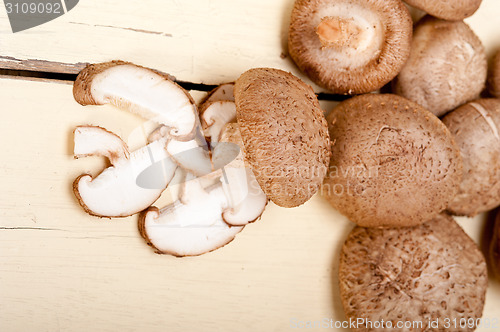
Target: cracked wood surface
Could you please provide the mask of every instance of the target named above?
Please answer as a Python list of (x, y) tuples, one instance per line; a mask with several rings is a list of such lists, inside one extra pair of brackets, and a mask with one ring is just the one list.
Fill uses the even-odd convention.
[[(75, 177), (86, 172), (97, 174), (106, 164), (101, 158), (73, 159), (72, 132), (77, 125), (100, 125), (118, 134), (136, 148), (139, 144), (132, 135), (144, 120), (110, 106), (82, 107), (72, 99), (71, 84), (58, 84), (38, 78), (0, 77), (0, 108), (4, 117), (0, 123), (2, 157), (0, 161), (0, 331), (236, 331), (292, 331), (292, 321), (345, 320), (338, 294), (337, 268), (340, 248), (352, 225), (335, 211), (319, 195), (300, 208), (282, 209), (270, 204), (260, 221), (248, 226), (226, 247), (203, 256), (182, 259), (154, 254), (137, 232), (137, 216), (120, 219), (101, 219), (84, 214), (70, 190)], [(167, 1), (129, 2), (86, 0), (64, 16), (34, 29), (12, 35), (2, 6), (0, 9), (0, 69), (23, 70), (76, 74), (86, 63), (121, 59), (162, 70), (185, 82), (214, 84), (233, 80), (246, 69), (256, 66), (272, 66), (298, 73), (289, 58), (281, 56), (285, 47), (286, 25), (293, 0), (255, 1)], [(468, 21), (486, 45), (490, 55), (500, 44), (500, 32), (497, 21), (500, 5), (494, 0), (485, 0), (479, 13)], [(483, 319), (499, 319), (500, 283), (491, 281)], [(461, 224), (477, 243), (480, 239), (484, 215), (473, 219), (459, 218)], [(155, 205), (160, 206), (170, 199), (166, 193)], [(327, 111), (333, 104), (322, 102)], [(197, 93), (196, 100), (205, 95)]]
[[(243, 72), (252, 67), (267, 66), (287, 70), (311, 83), (293, 64), (286, 51), (286, 37), (293, 0), (258, 1), (238, 0), (207, 0), (185, 1), (173, 0), (129, 1), (126, 5), (115, 0), (83, 0), (70, 12), (52, 21), (32, 29), (12, 34), (5, 10), (0, 10), (0, 69), (34, 70), (75, 74), (87, 63), (123, 59), (166, 72), (185, 82), (212, 84), (233, 81)], [(498, 4), (497, 0), (484, 0), (477, 14), (466, 20), (485, 44), (489, 46), (489, 55), (500, 46), (500, 30), (497, 26)], [(324, 91), (313, 84), (317, 92)]]
[[(175, 0), (130, 1), (125, 5), (121, 2), (113, 1), (83, 0), (70, 12), (52, 21), (30, 30), (12, 34), (5, 11), (0, 10), (1, 56), (7, 57), (0, 60), (0, 68), (33, 68), (40, 64), (45, 70), (59, 70), (66, 73), (77, 73), (84, 63), (121, 59), (133, 62), (169, 73), (183, 81), (196, 83), (215, 84), (232, 81), (249, 68), (259, 66), (275, 67), (299, 73), (288, 57), (281, 57), (286, 44), (286, 34), (292, 1), (282, 1), (214, 0), (181, 1)], [(54, 62), (54, 66), (47, 65), (44, 61)]]

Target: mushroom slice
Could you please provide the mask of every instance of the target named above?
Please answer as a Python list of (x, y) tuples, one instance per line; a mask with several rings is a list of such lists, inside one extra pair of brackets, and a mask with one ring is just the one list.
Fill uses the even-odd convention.
[(218, 86), (214, 89), (208, 93), (208, 94), (202, 101), (200, 107), (200, 113), (203, 113), (204, 108), (213, 102), (218, 101), (235, 101), (234, 92), (234, 83), (225, 83)]
[(106, 157), (110, 160), (111, 164), (115, 164), (120, 159), (128, 159), (130, 154), (126, 143), (119, 137), (103, 128), (95, 126), (78, 126), (74, 132), (74, 142), (75, 140), (74, 152), (75, 158), (80, 158), (90, 156), (102, 156)]
[(172, 139), (166, 144), (166, 150), (169, 156), (182, 168), (198, 176), (202, 176), (212, 172), (212, 165), (209, 152), (205, 142), (201, 143), (194, 139), (185, 142)]
[(230, 225), (237, 226), (242, 226), (257, 220), (262, 214), (268, 202), (267, 197), (260, 187), (251, 169), (247, 168), (229, 167), (225, 167), (223, 171), (223, 177), (221, 177), (222, 187), (228, 201), (228, 208), (224, 210), (222, 215), (225, 222)]
[[(212, 172), (212, 165), (207, 145), (199, 126), (197, 126), (196, 132), (197, 134), (195, 138), (187, 141), (179, 141), (173, 137), (168, 140), (165, 147), (169, 157), (183, 169), (198, 176), (203, 176)], [(168, 127), (162, 125), (154, 130), (148, 137), (148, 143), (169, 135), (168, 131)]]
[(222, 174), (220, 179), (225, 194), (228, 201), (228, 207), (223, 214), (224, 221), (232, 226), (245, 225), (258, 219), (263, 212), (268, 202), (268, 198), (262, 190), (255, 177), (252, 170), (245, 166), (244, 159), (243, 144), (237, 123), (230, 123), (225, 126), (221, 134), (221, 142), (216, 145), (212, 155), (214, 165), (217, 169), (221, 168)]
[[(74, 181), (73, 190), (80, 204), (86, 212), (92, 215), (104, 217), (123, 217), (132, 215), (145, 209), (157, 200), (172, 178), (177, 167), (175, 163), (169, 159), (164, 147), (166, 142), (166, 138), (159, 139), (133, 152), (128, 155), (126, 145), (118, 136), (99, 127), (78, 127), (75, 131), (75, 155), (79, 156), (92, 155), (100, 155), (108, 157), (113, 164), (94, 178), (87, 174), (82, 175)], [(154, 168), (155, 172), (144, 177), (145, 172), (155, 165), (161, 165)], [(110, 148), (106, 148), (105, 143), (109, 143)]]
[(188, 196), (185, 201), (178, 200), (162, 209), (151, 207), (142, 214), (139, 221), (139, 230), (141, 234), (151, 246), (155, 248), (157, 253), (168, 254), (176, 256), (194, 256), (203, 254), (219, 248), (232, 241), (244, 227), (230, 226), (223, 221), (222, 212), (227, 203), (221, 183), (206, 189), (201, 187), (199, 180), (192, 180), (187, 182), (182, 190), (182, 196)]
[(204, 110), (201, 116), (201, 122), (204, 134), (205, 137), (210, 140), (210, 145), (215, 146), (219, 140), (219, 138), (222, 128), (228, 123), (236, 121), (236, 107), (234, 101), (216, 101), (209, 104)]
[(121, 61), (110, 62), (90, 65), (80, 72), (74, 84), (73, 91), (75, 100), (82, 105), (99, 105), (109, 103), (137, 114), (147, 119), (151, 119), (172, 129), (170, 135), (184, 139), (191, 136), (195, 128), (197, 111), (194, 102), (188, 93), (165, 75), (144, 67)]
[[(263, 212), (268, 201), (251, 170), (244, 167), (244, 156), (241, 149), (234, 150), (242, 143), (237, 124), (231, 123), (222, 130), (221, 139), (225, 141), (217, 144), (213, 152), (214, 164), (219, 166), (218, 170), (203, 177), (197, 177), (193, 174), (187, 174), (180, 190), (180, 196), (177, 201), (160, 210), (153, 206), (143, 213), (139, 221), (139, 229), (141, 234), (158, 253), (171, 254), (177, 256), (190, 256), (199, 255), (219, 248), (230, 242), (245, 225), (256, 220)], [(219, 181), (205, 189), (202, 184), (204, 180), (218, 179)]]
[(288, 38), (289, 53), (299, 68), (317, 84), (339, 94), (359, 94), (377, 90), (394, 78), (405, 63), (410, 53), (410, 45), (412, 33), (412, 20), (408, 10), (400, 0), (296, 0), (293, 8)]

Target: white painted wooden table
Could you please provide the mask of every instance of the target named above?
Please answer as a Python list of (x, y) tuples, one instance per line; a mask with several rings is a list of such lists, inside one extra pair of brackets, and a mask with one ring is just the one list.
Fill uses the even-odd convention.
[[(72, 159), (72, 131), (76, 125), (90, 124), (103, 126), (125, 138), (143, 123), (142, 119), (110, 107), (82, 107), (73, 100), (70, 83), (20, 79), (11, 76), (0, 78), (0, 134), (0, 331), (277, 331), (294, 330), (294, 323), (327, 319), (345, 320), (338, 294), (337, 263), (341, 244), (353, 225), (340, 215), (319, 194), (303, 206), (293, 209), (283, 209), (270, 204), (260, 221), (245, 228), (232, 243), (220, 250), (198, 257), (182, 259), (154, 254), (138, 234), (136, 216), (123, 219), (103, 220), (86, 215), (76, 202), (71, 190), (72, 179), (85, 171), (98, 172), (104, 164), (99, 158)], [(232, 81), (248, 68), (266, 66), (288, 70), (303, 78), (286, 55), (286, 32), (293, 0), (241, 0), (151, 1), (83, 0), (69, 13), (44, 25), (12, 35), (4, 7), (0, 7), (0, 68), (76, 73), (87, 63), (123, 59), (171, 73), (180, 81), (209, 84)], [(467, 20), (486, 45), (490, 54), (500, 46), (500, 1), (484, 0), (481, 8), (474, 17)], [(500, 318), (500, 284), (491, 280), (484, 315), (486, 319)], [(484, 223), (481, 216), (471, 220), (463, 218), (459, 221), (477, 242)], [(324, 110), (329, 110), (333, 103), (323, 103)], [(194, 92), (195, 98), (201, 98), (204, 93)]]

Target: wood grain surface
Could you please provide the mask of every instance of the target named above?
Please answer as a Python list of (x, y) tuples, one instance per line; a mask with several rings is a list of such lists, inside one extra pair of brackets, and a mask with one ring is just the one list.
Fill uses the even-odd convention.
[[(270, 204), (260, 221), (248, 226), (226, 247), (203, 256), (182, 259), (154, 254), (138, 234), (136, 216), (120, 219), (99, 219), (85, 214), (70, 191), (74, 178), (85, 172), (98, 173), (106, 163), (100, 158), (73, 159), (72, 132), (77, 125), (100, 125), (118, 134), (133, 146), (139, 147), (144, 120), (110, 106), (82, 107), (74, 101), (70, 84), (2, 76), (0, 80), (1, 141), (0, 178), (0, 331), (269, 331), (297, 330), (298, 324), (327, 319), (345, 320), (338, 294), (337, 265), (341, 245), (353, 225), (336, 211), (318, 194), (301, 208), (285, 209)], [(37, 71), (76, 74), (86, 63), (121, 59), (162, 70), (185, 82), (211, 84), (232, 81), (248, 68), (267, 66), (288, 70), (303, 78), (286, 54), (286, 35), (292, 0), (236, 0), (148, 1), (86, 0), (62, 17), (41, 26), (15, 34), (11, 32), (4, 9), (0, 6), (0, 69)], [(484, 0), (478, 14), (467, 20), (486, 45), (489, 55), (500, 46), (500, 1)], [(483, 318), (500, 320), (500, 283), (491, 279)], [(460, 223), (476, 242), (480, 243), (485, 222), (485, 214), (472, 219), (458, 218)], [(167, 191), (155, 205), (160, 206), (170, 198)], [(322, 102), (327, 112), (334, 103)], [(204, 92), (192, 92), (199, 101)]]

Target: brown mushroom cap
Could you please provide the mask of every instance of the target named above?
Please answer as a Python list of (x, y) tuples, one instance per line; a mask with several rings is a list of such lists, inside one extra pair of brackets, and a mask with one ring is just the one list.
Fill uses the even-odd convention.
[(355, 97), (341, 103), (327, 117), (331, 141), (335, 143), (332, 149), (332, 155), (329, 172), (325, 179), (322, 192), (333, 206), (352, 221), (363, 227), (391, 227), (416, 225), (429, 220), (446, 208), (448, 204), (457, 192), (461, 177), (462, 165), (459, 150), (446, 126), (436, 117), (417, 104), (396, 95), (367, 94)]
[(243, 73), (236, 82), (234, 90), (237, 110), (237, 119), (244, 144), (247, 161), (254, 172), (259, 184), (267, 196), (276, 204), (283, 207), (293, 207), (303, 204), (318, 190), (326, 173), (330, 157), (330, 144), (326, 120), (312, 88), (291, 74), (280, 70), (267, 68), (256, 68)]
[(408, 4), (424, 11), (433, 16), (446, 20), (454, 21), (457, 20), (462, 20), (474, 14), (481, 4), (482, 0), (405, 0)]
[(443, 118), (444, 124), (448, 127), (461, 151), (463, 163), (463, 176), (458, 193), (449, 205), (448, 210), (454, 214), (471, 216), (494, 208), (500, 204), (500, 99), (481, 99), (469, 103), (460, 107)]
[(440, 116), (453, 109), (471, 100), (478, 98), (485, 85), (487, 73), (487, 60), (485, 50), (481, 42), (468, 25), (461, 21), (452, 22), (426, 16), (417, 25), (414, 31), (411, 54), (407, 62), (395, 80), (394, 89), (396, 93), (422, 105), (436, 115)]
[(289, 53), (300, 69), (304, 72), (317, 84), (339, 94), (358, 94), (377, 90), (395, 77), (409, 56), (412, 31), (412, 20), (408, 10), (400, 0), (297, 0), (292, 11), (288, 40)]
[[(459, 331), (443, 327), (446, 319), (460, 321), (461, 319), (480, 318), (482, 314), (488, 282), (485, 259), (476, 245), (450, 216), (442, 214), (433, 220), (418, 226), (407, 228), (380, 229), (356, 227), (349, 235), (342, 249), (339, 268), (340, 292), (346, 316), (351, 319), (363, 318), (372, 322), (392, 322), (392, 328), (378, 329), (363, 328), (359, 327), (353, 331), (380, 331), (384, 330), (405, 331)], [(411, 329), (396, 328), (396, 322), (418, 322), (422, 322), (422, 326)], [(439, 329), (428, 327), (429, 320), (439, 319)], [(462, 331), (474, 331), (468, 325), (458, 330)]]
[(500, 98), (500, 51), (497, 51), (497, 52), (494, 57), (491, 64), (490, 64), (488, 76), (488, 85), (489, 91), (492, 95), (493, 96), (497, 98)]

